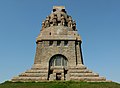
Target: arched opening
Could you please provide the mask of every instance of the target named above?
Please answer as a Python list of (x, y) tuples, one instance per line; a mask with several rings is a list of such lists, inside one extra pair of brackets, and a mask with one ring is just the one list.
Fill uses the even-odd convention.
[(52, 56), (49, 62), (49, 67), (48, 80), (66, 80), (67, 72), (67, 68), (68, 62), (67, 58), (63, 55), (59, 54)]
[(52, 57), (50, 61), (50, 66), (54, 66), (52, 67), (59, 66), (67, 66), (67, 60), (64, 56), (60, 55), (56, 55)]

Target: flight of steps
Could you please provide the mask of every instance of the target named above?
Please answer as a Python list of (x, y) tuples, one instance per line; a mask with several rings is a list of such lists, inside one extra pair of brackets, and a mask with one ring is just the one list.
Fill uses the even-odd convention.
[(46, 81), (47, 79), (48, 73), (48, 69), (46, 68), (30, 68), (32, 69), (25, 71), (27, 72), (22, 73), (19, 75), (15, 77), (12, 77), (14, 78), (10, 81), (15, 82), (35, 82), (40, 81), (38, 82), (42, 81)]
[[(83, 65), (79, 66), (73, 66), (68, 68), (68, 80), (80, 81), (95, 82), (107, 82), (105, 77), (100, 77), (99, 74), (93, 72)], [(50, 81), (46, 78), (48, 78), (48, 68), (30, 68), (32, 69), (25, 71), (27, 72), (22, 73), (19, 75), (15, 77), (13, 77), (11, 81), (14, 82), (37, 82), (46, 81)]]
[(82, 81), (93, 82), (106, 82), (106, 78), (104, 77), (99, 77), (99, 74), (93, 72), (88, 69), (83, 65), (83, 66), (74, 67), (70, 67), (69, 70), (69, 74), (70, 80)]

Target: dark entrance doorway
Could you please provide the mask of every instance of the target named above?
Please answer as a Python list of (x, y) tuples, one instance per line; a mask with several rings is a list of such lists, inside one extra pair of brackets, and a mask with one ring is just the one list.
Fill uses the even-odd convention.
[(56, 73), (56, 80), (61, 80), (61, 73)]

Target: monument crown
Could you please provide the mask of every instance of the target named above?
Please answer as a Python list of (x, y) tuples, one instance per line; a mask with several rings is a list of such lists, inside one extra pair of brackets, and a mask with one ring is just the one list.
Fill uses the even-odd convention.
[(46, 28), (53, 26), (65, 26), (71, 28), (72, 28), (73, 31), (76, 31), (76, 23), (73, 19), (72, 21), (72, 17), (67, 14), (65, 10), (65, 7), (63, 6), (53, 6), (53, 12), (48, 16), (46, 18), (42, 23), (42, 31), (45, 27)]

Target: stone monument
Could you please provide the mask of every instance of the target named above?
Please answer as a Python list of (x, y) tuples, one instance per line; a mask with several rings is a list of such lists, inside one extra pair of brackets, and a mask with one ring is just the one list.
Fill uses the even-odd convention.
[(33, 81), (37, 82), (41, 81), (45, 81), (64, 80), (75, 80), (80, 81), (101, 82), (105, 82), (106, 80), (106, 78), (98, 76), (100, 75), (98, 74), (93, 72), (86, 67), (84, 66), (81, 47), (82, 40), (80, 36), (77, 32), (76, 26), (76, 22), (72, 19), (72, 17), (68, 15), (66, 11), (64, 6), (53, 6), (53, 10), (51, 14), (48, 16), (46, 18), (42, 23), (42, 26), (41, 31), (36, 40), (36, 45), (37, 43), (35, 58), (34, 63), (31, 69), (26, 71), (15, 77), (13, 77), (11, 81), (16, 82), (20, 81), (21, 82), (29, 82)]

